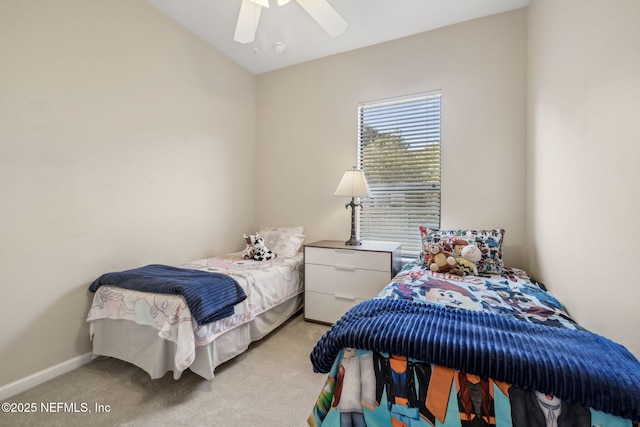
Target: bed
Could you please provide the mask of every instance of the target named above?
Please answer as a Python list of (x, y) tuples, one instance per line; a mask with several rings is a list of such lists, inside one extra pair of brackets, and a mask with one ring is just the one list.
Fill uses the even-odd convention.
[(503, 230), (438, 230), (421, 227), (424, 250), (434, 241), (457, 259), (460, 245), (473, 244), (481, 247), (482, 255), (477, 274), (461, 275), (430, 270), (426, 252), (419, 260), (408, 263), (376, 297), (355, 306), (339, 319), (318, 342), (310, 354), (314, 371), (329, 374), (308, 419), (310, 426), (496, 426), (557, 427), (572, 426), (637, 427), (640, 416), (640, 362), (623, 346), (588, 331), (573, 321), (562, 304), (524, 270), (504, 267), (501, 259)]
[(300, 251), (304, 237), (302, 227), (261, 227), (259, 232), (264, 238), (269, 248), (279, 256), (265, 261), (245, 259), (242, 251), (199, 260), (175, 267), (152, 265), (125, 271), (165, 271), (183, 273), (201, 280), (218, 277), (236, 286), (233, 292), (238, 294), (237, 303), (213, 316), (196, 316), (188, 294), (170, 294), (136, 290), (104, 284), (121, 272), (103, 274), (92, 285), (95, 294), (87, 316), (93, 348), (92, 357), (108, 356), (126, 361), (143, 369), (154, 379), (162, 377), (168, 372), (173, 372), (173, 379), (179, 379), (186, 368), (206, 379), (212, 379), (216, 367), (245, 351), (251, 342), (261, 339), (283, 323), (303, 307), (303, 255)]

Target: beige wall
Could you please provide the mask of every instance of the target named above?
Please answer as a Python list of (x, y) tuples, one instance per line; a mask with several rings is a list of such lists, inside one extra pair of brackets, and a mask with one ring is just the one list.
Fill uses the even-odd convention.
[[(349, 212), (344, 209), (345, 199), (331, 196), (343, 172), (356, 162), (357, 102), (438, 89), (443, 91), (443, 227), (506, 227), (505, 257), (508, 265), (526, 268), (551, 287), (582, 325), (623, 343), (640, 356), (638, 288), (631, 278), (640, 254), (629, 239), (639, 234), (637, 189), (640, 160), (640, 53), (637, 49), (639, 6), (635, 0), (617, 0), (614, 8), (594, 0), (532, 0), (530, 7), (255, 76), (248, 73), (140, 0), (0, 1), (0, 297), (4, 303), (0, 334), (0, 364), (0, 386), (91, 351), (85, 319), (90, 299), (85, 288), (100, 273), (155, 262), (172, 264), (241, 248), (238, 235), (261, 224), (306, 225), (308, 240), (349, 238)], [(573, 248), (613, 245), (614, 258), (586, 256)], [(588, 269), (589, 258), (599, 265)]]
[(567, 306), (570, 313), (585, 327), (626, 345), (636, 356), (640, 356), (640, 287), (636, 279), (640, 265), (640, 250), (633, 239), (640, 237), (640, 30), (640, 2), (633, 0), (606, 2), (595, 0), (533, 0), (528, 8), (529, 78), (528, 101), (529, 112), (528, 159), (528, 232), (531, 249), (529, 260), (531, 268)]
[(0, 280), (2, 319), (0, 323), (0, 386), (91, 351), (86, 318), (90, 300), (86, 287), (101, 273), (153, 263), (179, 264), (202, 256), (242, 249), (242, 233), (253, 224), (254, 188), (253, 182), (255, 77), (180, 27), (142, 0), (60, 0), (52, 1), (20, 0), (0, 2)]
[(442, 227), (472, 227), (487, 228), (502, 227), (506, 228), (505, 257), (509, 265), (525, 268), (525, 233), (526, 49), (526, 10), (522, 9), (465, 23), (259, 75), (257, 79), (256, 166), (256, 203), (260, 210), (258, 222), (306, 225), (307, 242), (322, 239), (349, 239), (350, 215), (344, 206), (347, 200), (332, 195), (344, 171), (357, 163), (357, 106), (359, 102), (440, 89), (443, 95), (442, 189)]

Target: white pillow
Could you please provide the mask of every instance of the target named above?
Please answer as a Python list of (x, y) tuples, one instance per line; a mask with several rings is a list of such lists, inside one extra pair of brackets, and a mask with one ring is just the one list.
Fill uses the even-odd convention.
[(286, 227), (278, 227), (262, 226), (258, 232), (264, 239), (266, 247), (275, 253), (280, 257), (285, 258), (293, 258), (300, 250), (304, 241), (304, 226)]

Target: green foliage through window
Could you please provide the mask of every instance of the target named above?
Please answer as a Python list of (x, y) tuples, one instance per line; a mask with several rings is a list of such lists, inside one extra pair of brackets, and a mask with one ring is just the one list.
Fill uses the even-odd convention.
[(394, 241), (403, 244), (403, 257), (417, 257), (420, 251), (420, 236), (418, 226), (423, 225), (433, 227), (440, 227), (440, 192), (441, 92), (432, 92), (401, 98), (359, 104), (359, 168), (364, 171), (373, 196), (363, 200), (364, 208), (359, 211), (358, 221), (360, 239)]

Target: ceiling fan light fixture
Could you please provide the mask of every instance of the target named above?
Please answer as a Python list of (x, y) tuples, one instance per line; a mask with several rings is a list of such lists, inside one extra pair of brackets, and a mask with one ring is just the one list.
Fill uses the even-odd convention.
[[(328, 2), (328, 0), (295, 0), (331, 37), (336, 37), (344, 33), (348, 26), (347, 22), (340, 15)], [(257, 28), (261, 12), (264, 7), (269, 7), (269, 0), (242, 0), (234, 37), (235, 41), (243, 44), (250, 43), (254, 41)], [(278, 5), (282, 6), (291, 0), (278, 0)]]

